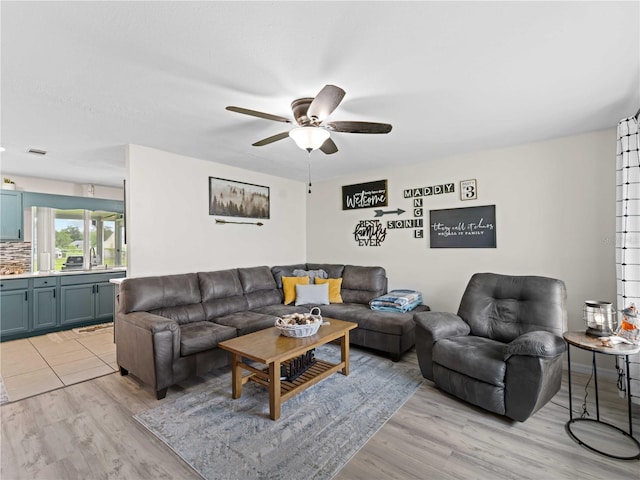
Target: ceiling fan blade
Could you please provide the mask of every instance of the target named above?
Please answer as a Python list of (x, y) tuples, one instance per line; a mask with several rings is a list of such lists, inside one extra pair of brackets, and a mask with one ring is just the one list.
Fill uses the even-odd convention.
[(327, 116), (331, 114), (340, 103), (345, 95), (345, 91), (338, 87), (333, 85), (325, 85), (313, 100), (309, 106), (307, 111), (307, 115), (315, 124), (322, 122)]
[(291, 120), (285, 117), (257, 111), (235, 106), (227, 106), (226, 110), (247, 115), (253, 116), (269, 120), (277, 121), (287, 123), (291, 123)]
[(321, 145), (320, 150), (324, 153), (328, 155), (336, 153), (338, 149), (336, 145), (331, 138), (329, 138)]
[(330, 130), (335, 132), (354, 133), (377, 134), (384, 134), (389, 133), (392, 129), (392, 125), (383, 123), (348, 121), (334, 121), (323, 125)]
[(289, 137), (289, 131), (286, 131), (263, 139), (252, 144), (252, 146), (263, 146), (283, 139)]

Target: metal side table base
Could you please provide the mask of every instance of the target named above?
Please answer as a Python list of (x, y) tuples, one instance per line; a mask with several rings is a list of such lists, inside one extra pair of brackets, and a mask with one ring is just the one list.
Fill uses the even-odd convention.
[[(596, 339), (588, 336), (581, 332), (565, 332), (563, 336), (568, 345), (567, 351), (569, 403), (570, 419), (565, 425), (568, 435), (580, 445), (592, 451), (610, 458), (622, 460), (640, 460), (640, 443), (633, 435), (633, 426), (631, 404), (629, 368), (629, 355), (640, 352), (640, 346), (618, 345), (612, 348), (598, 345)], [(627, 402), (628, 414), (628, 433), (619, 427), (600, 420), (597, 371), (596, 360), (596, 353), (621, 356), (625, 357)], [(584, 418), (573, 418), (571, 371), (571, 346), (592, 352), (592, 364), (595, 394), (596, 419)], [(620, 456), (600, 450), (582, 440), (574, 430), (578, 423), (585, 423), (590, 421), (596, 428), (604, 428), (619, 439), (621, 434), (623, 440), (630, 446), (630, 451), (637, 450), (636, 455)], [(614, 440), (619, 446), (620, 440)]]
[[(580, 445), (592, 451), (610, 458), (621, 460), (635, 460), (640, 459), (640, 443), (625, 431), (618, 427), (599, 420), (583, 418), (576, 418), (568, 421), (565, 425), (565, 427), (569, 436)], [(615, 432), (623, 435), (626, 440), (633, 442), (638, 451), (637, 454), (630, 456), (618, 456), (598, 449), (588, 444), (577, 436), (577, 434), (572, 431), (571, 426), (579, 422), (592, 422), (601, 426), (611, 429)]]

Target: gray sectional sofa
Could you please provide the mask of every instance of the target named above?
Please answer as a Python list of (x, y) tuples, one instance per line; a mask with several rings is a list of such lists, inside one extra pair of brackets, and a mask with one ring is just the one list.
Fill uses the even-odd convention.
[(325, 270), (330, 278), (342, 278), (341, 295), (344, 302), (320, 306), (323, 316), (358, 323), (358, 328), (350, 332), (350, 344), (387, 352), (395, 362), (415, 344), (415, 324), (412, 318), (415, 311), (429, 311), (429, 306), (420, 305), (414, 311), (406, 313), (374, 311), (369, 308), (369, 300), (387, 293), (387, 277), (383, 267), (325, 264), (299, 264), (269, 267), (265, 266), (152, 277), (128, 278), (122, 282), (117, 299), (115, 322), (115, 338), (118, 364), (122, 375), (131, 373), (155, 389), (158, 400), (165, 397), (168, 387), (189, 377), (229, 363), (227, 353), (216, 346), (221, 341), (273, 326), (277, 317), (287, 314), (308, 312), (313, 305), (283, 305), (282, 276), (293, 276), (293, 270)]

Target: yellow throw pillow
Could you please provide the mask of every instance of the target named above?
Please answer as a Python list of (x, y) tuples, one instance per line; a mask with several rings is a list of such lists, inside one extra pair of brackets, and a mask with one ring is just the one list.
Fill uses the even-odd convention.
[(282, 276), (282, 281), (284, 296), (284, 304), (288, 305), (294, 302), (296, 298), (296, 291), (295, 287), (297, 284), (304, 285), (309, 285), (309, 276), (299, 277), (286, 277)]
[(341, 290), (342, 278), (333, 278), (323, 279), (316, 277), (315, 280), (315, 284), (320, 284), (329, 283), (329, 299), (330, 303), (343, 303), (343, 300), (341, 296)]

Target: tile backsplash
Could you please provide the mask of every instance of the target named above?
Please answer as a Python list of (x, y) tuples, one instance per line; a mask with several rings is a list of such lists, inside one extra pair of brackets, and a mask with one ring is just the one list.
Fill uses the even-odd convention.
[(27, 273), (31, 271), (31, 250), (32, 246), (31, 242), (0, 242), (0, 274), (10, 274)]

